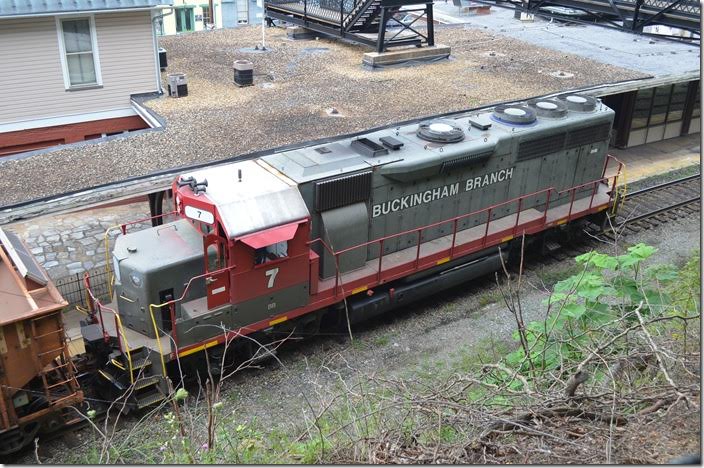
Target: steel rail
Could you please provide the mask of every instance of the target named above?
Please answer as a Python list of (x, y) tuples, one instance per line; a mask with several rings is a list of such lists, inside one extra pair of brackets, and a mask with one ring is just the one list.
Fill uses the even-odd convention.
[(690, 176), (663, 183), (650, 187), (627, 193), (627, 199), (637, 196), (642, 195), (660, 190), (669, 187), (690, 181), (701, 177), (701, 174), (697, 174)]
[[(623, 227), (676, 209), (685, 206), (695, 203), (701, 200), (701, 192), (698, 195), (682, 200), (674, 202), (670, 202), (663, 206), (656, 207), (645, 212), (629, 217), (622, 215), (623, 221), (617, 224), (618, 227)], [(628, 194), (624, 203), (633, 202), (633, 198), (643, 197), (649, 195), (655, 195), (659, 192), (668, 193), (668, 189), (676, 188), (682, 185), (700, 178), (701, 174), (694, 175), (685, 177), (642, 189)]]

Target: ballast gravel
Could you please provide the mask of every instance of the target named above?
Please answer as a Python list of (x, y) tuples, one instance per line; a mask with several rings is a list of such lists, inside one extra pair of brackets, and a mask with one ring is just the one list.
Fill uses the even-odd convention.
[[(552, 92), (647, 76), (641, 73), (600, 63), (577, 56), (534, 46), (517, 40), (460, 25), (447, 25), (436, 28), (436, 43), (451, 46), (451, 59), (428, 64), (370, 70), (362, 67), (362, 56), (369, 48), (332, 39), (292, 41), (281, 27), (266, 30), (266, 52), (252, 51), (261, 41), (261, 29), (254, 26), (159, 38), (160, 45), (168, 50), (168, 70), (162, 73), (162, 84), (166, 88), (167, 73), (186, 73), (189, 96), (181, 98), (162, 97), (147, 102), (146, 106), (162, 117), (166, 124), (165, 129), (118, 137), (98, 143), (86, 142), (16, 160), (0, 158), (0, 207), (182, 166), (218, 160), (261, 150), (359, 131), (406, 120), (466, 109), (497, 102), (527, 98)], [(254, 86), (240, 88), (233, 84), (233, 61), (250, 60), (254, 67)], [(568, 70), (573, 76), (567, 78), (554, 76), (555, 70)]]
[[(473, 351), (479, 345), (485, 347), (487, 340), (512, 345), (511, 335), (516, 327), (513, 318), (501, 302), (482, 305), (487, 297), (495, 296), (497, 288), (493, 279), (489, 277), (474, 281), (462, 289), (442, 294), (388, 314), (384, 318), (372, 322), (354, 333), (354, 343), (344, 336), (323, 336), (306, 340), (294, 349), (280, 354), (277, 359), (264, 363), (262, 368), (244, 371), (224, 383), (221, 397), (229, 413), (243, 424), (252, 424), (267, 431), (299, 429), (305, 417), (309, 419), (323, 401), (328, 401), (346, 385), (353, 385), (371, 375), (382, 377), (400, 376), (410, 378), (439, 362), (452, 361), (459, 350)], [(700, 246), (700, 218), (696, 216), (671, 222), (643, 232), (629, 235), (621, 246), (643, 242), (658, 248), (651, 262), (680, 265), (687, 261)], [(555, 279), (573, 263), (572, 259), (550, 265), (528, 266), (521, 298), (526, 321), (540, 319), (546, 311), (543, 302), (548, 293), (542, 289), (540, 277), (550, 273)], [(41, 450), (43, 462), (64, 463), (62, 452), (90, 450), (92, 437), (88, 430), (68, 439), (72, 448), (60, 439), (48, 442)], [(135, 421), (124, 420), (120, 434), (128, 434)], [(28, 454), (17, 463), (36, 463), (34, 455)]]
[[(511, 336), (516, 327), (514, 318), (501, 301), (482, 306), (487, 297), (497, 297), (498, 290), (493, 278), (487, 277), (473, 282), (463, 289), (440, 295), (389, 314), (354, 335), (356, 343), (339, 343), (333, 338), (324, 338), (302, 344), (298, 350), (281, 356), (281, 364), (273, 363), (260, 370), (245, 372), (228, 384), (223, 394), (236, 410), (238, 417), (251, 421), (256, 419), (263, 427), (291, 428), (301, 423), (301, 415), (310, 416), (309, 400), (315, 406), (320, 395), (330, 397), (340, 390), (341, 382), (352, 385), (370, 375), (381, 377), (400, 376), (410, 378), (438, 362), (455, 360), (458, 351), (499, 342), (514, 346)], [(631, 245), (642, 242), (658, 249), (651, 262), (683, 265), (700, 245), (700, 221), (698, 217), (679, 220), (626, 237), (621, 245)], [(524, 277), (521, 299), (525, 322), (542, 319), (545, 313), (543, 302), (548, 295), (541, 278), (550, 275), (561, 278), (560, 273), (575, 263), (570, 259), (559, 263), (531, 268)], [(608, 253), (610, 246), (600, 250)]]

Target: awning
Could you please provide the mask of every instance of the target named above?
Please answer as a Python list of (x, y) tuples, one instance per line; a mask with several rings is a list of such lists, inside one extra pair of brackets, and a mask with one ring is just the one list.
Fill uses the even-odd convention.
[(257, 249), (280, 242), (287, 241), (293, 238), (299, 224), (304, 222), (307, 220), (303, 219), (298, 221), (268, 229), (236, 239), (255, 249)]

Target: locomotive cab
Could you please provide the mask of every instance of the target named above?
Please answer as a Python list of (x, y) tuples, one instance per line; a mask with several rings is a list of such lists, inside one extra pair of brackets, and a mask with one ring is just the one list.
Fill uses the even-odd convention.
[(174, 183), (176, 210), (202, 234), (203, 244), (205, 297), (200, 300), (184, 303), (181, 310), (185, 320), (217, 315), (225, 326), (234, 328), (268, 319), (307, 304), (309, 297), (309, 256), (310, 216), (295, 183), (263, 164), (252, 160), (221, 168), (199, 171), (184, 175)]

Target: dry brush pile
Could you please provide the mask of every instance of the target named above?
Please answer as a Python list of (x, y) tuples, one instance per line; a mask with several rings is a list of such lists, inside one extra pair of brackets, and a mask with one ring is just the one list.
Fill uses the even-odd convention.
[(591, 252), (576, 258), (581, 272), (557, 283), (546, 304), (545, 320), (523, 323), (520, 276), (503, 282), (502, 296), (515, 318), (517, 349), (497, 361), (477, 359), (468, 370), (430, 379), (389, 379), (374, 377), (346, 388), (335, 397), (328, 397), (318, 418), (309, 422), (308, 437), (319, 440), (319, 461), (357, 463), (660, 463), (687, 453), (697, 453), (699, 437), (700, 355), (699, 257), (694, 258), (680, 271), (665, 265), (648, 266), (647, 260), (656, 249), (639, 243), (618, 256)]

